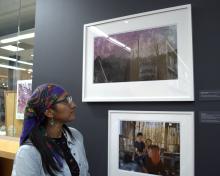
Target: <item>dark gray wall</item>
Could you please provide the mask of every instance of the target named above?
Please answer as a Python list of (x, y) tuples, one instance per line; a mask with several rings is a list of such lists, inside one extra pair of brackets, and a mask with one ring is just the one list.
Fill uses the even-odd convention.
[[(196, 176), (205, 176), (209, 175), (214, 176), (220, 175), (219, 162), (220, 164), (220, 142), (219, 138), (220, 130), (220, 126), (215, 124), (210, 124), (200, 123), (198, 115), (199, 111), (208, 110), (219, 110), (219, 102), (203, 102), (198, 100), (198, 94), (200, 89), (220, 89), (220, 83), (219, 78), (220, 70), (219, 45), (220, 37), (219, 33), (220, 29), (220, 14), (218, 0), (183, 0), (179, 1), (175, 0), (89, 0), (37, 0), (36, 9), (36, 32), (35, 47), (34, 70), (33, 82), (34, 88), (41, 83), (50, 82), (54, 82), (63, 85), (73, 96), (78, 106), (78, 115), (77, 119), (72, 125), (79, 129), (83, 134), (92, 176), (107, 176), (107, 138), (108, 134), (107, 112), (109, 109), (130, 110), (168, 110), (172, 111), (185, 110), (196, 111), (195, 126), (195, 156)], [(136, 103), (132, 102), (128, 103), (81, 103), (82, 83), (82, 64), (83, 42), (83, 24), (127, 15), (185, 4), (192, 3), (193, 31), (194, 61), (195, 87), (196, 102), (172, 102)]]

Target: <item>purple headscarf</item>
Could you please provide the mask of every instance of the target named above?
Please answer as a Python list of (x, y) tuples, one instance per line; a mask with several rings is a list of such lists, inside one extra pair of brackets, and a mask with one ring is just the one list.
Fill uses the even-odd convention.
[(65, 91), (61, 86), (55, 84), (49, 83), (41, 85), (35, 89), (27, 103), (27, 105), (25, 109), (23, 126), (22, 133), (20, 137), (20, 145), (21, 145), (25, 142), (33, 128), (40, 125), (43, 121), (44, 123), (45, 117), (44, 112), (52, 106), (57, 100)]

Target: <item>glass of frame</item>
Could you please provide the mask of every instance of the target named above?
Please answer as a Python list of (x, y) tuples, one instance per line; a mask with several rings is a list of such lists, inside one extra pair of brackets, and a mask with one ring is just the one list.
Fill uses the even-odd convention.
[(154, 176), (158, 175), (169, 176), (194, 176), (194, 112), (179, 112), (157, 111), (116, 111), (110, 110), (108, 114), (108, 176)]
[(83, 66), (83, 81), (82, 102), (129, 101), (194, 101), (193, 71), (192, 35), (191, 14), (191, 5), (184, 5), (175, 7), (148, 12), (107, 20), (84, 25), (84, 43)]

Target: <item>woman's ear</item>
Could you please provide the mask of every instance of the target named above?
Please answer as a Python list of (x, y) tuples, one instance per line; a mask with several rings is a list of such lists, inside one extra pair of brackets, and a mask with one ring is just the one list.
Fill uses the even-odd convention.
[(44, 115), (50, 118), (53, 118), (54, 116), (54, 110), (50, 109), (47, 109), (44, 113)]

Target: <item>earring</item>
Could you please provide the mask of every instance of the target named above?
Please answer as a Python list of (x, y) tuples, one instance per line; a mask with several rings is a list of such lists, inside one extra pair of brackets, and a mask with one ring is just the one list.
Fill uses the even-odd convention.
[(53, 118), (49, 120), (50, 125), (53, 126), (55, 123), (54, 118)]

